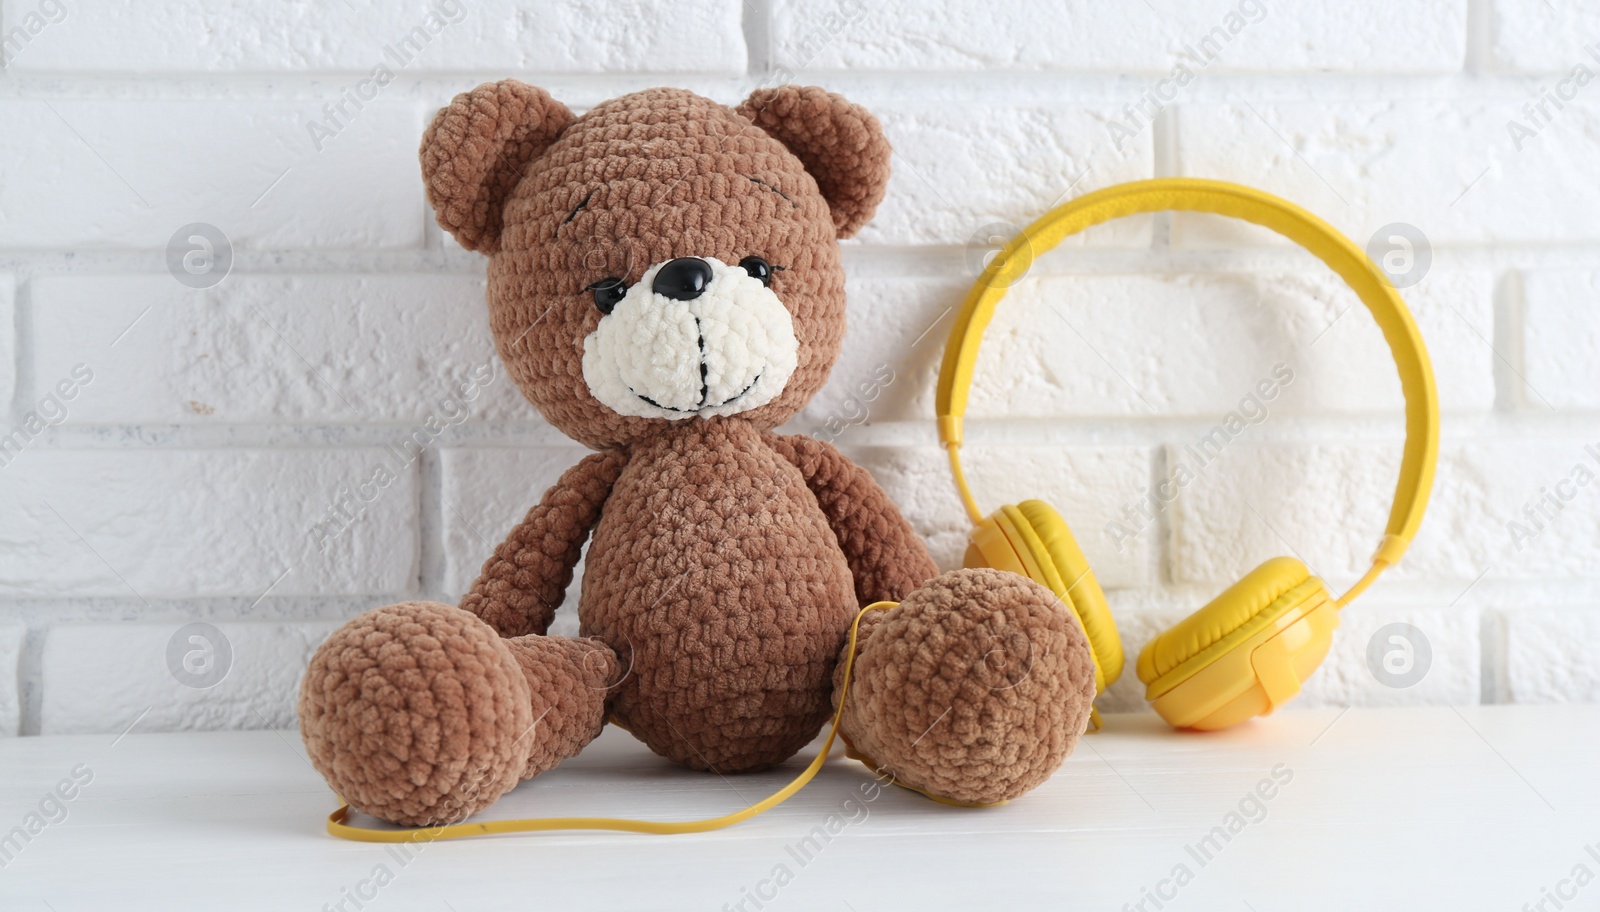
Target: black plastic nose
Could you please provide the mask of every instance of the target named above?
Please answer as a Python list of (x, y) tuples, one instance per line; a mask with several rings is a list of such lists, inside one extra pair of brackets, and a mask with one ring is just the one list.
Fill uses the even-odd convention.
[(695, 257), (681, 257), (668, 262), (659, 270), (652, 283), (652, 292), (680, 301), (688, 301), (699, 297), (706, 289), (713, 277), (713, 270), (705, 260)]

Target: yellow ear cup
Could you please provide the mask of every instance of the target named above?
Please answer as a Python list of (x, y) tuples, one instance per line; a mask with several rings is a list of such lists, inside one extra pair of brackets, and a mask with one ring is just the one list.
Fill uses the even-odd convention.
[(1173, 725), (1211, 730), (1230, 726), (1253, 716), (1268, 713), (1296, 694), (1326, 654), (1339, 619), (1336, 606), (1324, 583), (1295, 558), (1277, 557), (1262, 564), (1195, 613), (1149, 642), (1138, 657), (1137, 672), (1158, 712)]
[(1308, 568), (1295, 558), (1279, 557), (1263, 563), (1200, 609), (1147, 643), (1138, 659), (1137, 672), (1140, 679), (1147, 684), (1222, 641), (1254, 620), (1261, 624), (1270, 619), (1263, 614), (1263, 610), (1274, 606), (1280, 611), (1285, 607), (1274, 605), (1281, 595), (1312, 578)]
[(973, 529), (964, 564), (968, 567), (985, 566), (1022, 574), (1047, 587), (1071, 610), (1089, 640), (1094, 665), (1097, 694), (1116, 681), (1122, 672), (1125, 660), (1121, 642), (1103, 593), (1087, 561), (1064, 520), (1047, 503), (1031, 499), (1015, 506), (1005, 505)]
[(1087, 559), (1081, 550), (1066, 522), (1054, 508), (1041, 500), (1025, 500), (1014, 508), (1025, 518), (1064, 585), (1062, 590), (1052, 587), (1052, 591), (1072, 606), (1079, 616), (1104, 675), (1104, 686), (1108, 687), (1120, 677), (1125, 663), (1123, 647), (1109, 606)]

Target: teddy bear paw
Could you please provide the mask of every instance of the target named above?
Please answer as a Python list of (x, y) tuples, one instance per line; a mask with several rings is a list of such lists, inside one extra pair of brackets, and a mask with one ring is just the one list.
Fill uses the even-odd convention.
[(1095, 693), (1093, 665), (1086, 634), (1050, 590), (1024, 577), (993, 569), (966, 569), (943, 574), (920, 587), (876, 623), (860, 647), (846, 701), (842, 730), (853, 754), (884, 776), (947, 803), (989, 805), (1019, 797), (1045, 780), (1061, 765), (1085, 730)]
[(300, 729), (313, 765), (352, 807), (383, 820), (409, 826), (428, 826), (460, 820), (486, 807), (517, 784), (528, 764), (528, 745), (522, 737), (533, 722), (528, 683), (507, 643), (475, 615), (455, 607), (429, 602), (409, 602), (364, 612), (340, 628), (316, 651), (302, 685), (299, 704)]

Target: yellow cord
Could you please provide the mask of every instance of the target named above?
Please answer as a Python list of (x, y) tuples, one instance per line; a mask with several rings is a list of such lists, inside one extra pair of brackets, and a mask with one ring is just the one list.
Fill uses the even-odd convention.
[(1381, 573), (1388, 568), (1389, 564), (1379, 560), (1374, 562), (1365, 574), (1346, 592), (1336, 600), (1335, 606), (1341, 609), (1346, 606), (1375, 582)]
[(641, 821), (622, 818), (582, 817), (517, 819), (391, 830), (352, 826), (347, 823), (350, 807), (344, 802), (328, 817), (327, 832), (333, 836), (356, 841), (380, 843), (416, 843), (504, 833), (562, 830), (610, 830), (668, 835), (703, 832), (724, 828), (751, 818), (780, 804), (805, 786), (822, 768), (837, 737), (853, 668), (860, 621), (869, 611), (893, 608), (897, 602), (877, 602), (862, 608), (855, 617), (850, 628), (839, 700), (827, 738), (819, 753), (804, 771), (782, 789), (763, 800), (742, 810), (715, 818), (676, 822)]
[(1372, 566), (1347, 592), (1336, 601), (1336, 607), (1342, 609), (1374, 583), (1381, 573), (1398, 562), (1409, 546), (1409, 538), (1386, 533), (1372, 559)]
[(957, 488), (965, 509), (970, 519), (975, 525), (980, 524), (984, 521), (984, 515), (978, 507), (961, 467), (958, 443), (950, 443), (945, 445)]

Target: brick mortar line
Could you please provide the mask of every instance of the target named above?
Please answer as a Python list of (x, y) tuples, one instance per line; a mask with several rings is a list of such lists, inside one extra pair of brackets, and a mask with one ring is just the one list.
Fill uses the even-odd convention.
[[(1525, 101), (1529, 96), (1528, 80), (1566, 75), (1573, 61), (1562, 58), (1548, 70), (1441, 71), (1437, 72), (1213, 71), (1185, 89), (1184, 99), (1169, 106), (1225, 104), (1249, 88), (1267, 104), (1353, 102), (1439, 101)], [(851, 89), (873, 96), (877, 104), (944, 104), (952, 95), (1008, 101), (1024, 107), (1071, 108), (1127, 103), (1130, 90), (1149, 79), (1167, 75), (1168, 69), (1110, 69), (1077, 71), (923, 71), (793, 70), (797, 84), (819, 84), (849, 94)], [(344, 81), (367, 75), (368, 69), (234, 73), (122, 73), (90, 70), (43, 72), (11, 69), (9, 79), (0, 85), (0, 100), (260, 101), (269, 102), (322, 101)], [(518, 79), (545, 86), (579, 112), (616, 94), (660, 84), (674, 84), (715, 95), (746, 93), (769, 76), (747, 70), (729, 71), (606, 73), (517, 72)], [(479, 81), (492, 81), (506, 76), (502, 70), (465, 69), (398, 76), (385, 89), (386, 104), (443, 100)]]
[[(89, 452), (209, 451), (342, 452), (380, 447), (411, 425), (405, 422), (328, 424), (89, 424), (54, 427), (29, 443), (29, 451)], [(1084, 416), (1065, 413), (1041, 418), (968, 418), (969, 446), (1073, 447), (1146, 446), (1180, 443), (1216, 424), (1221, 415), (1181, 414), (1154, 417)], [(1514, 412), (1497, 410), (1445, 411), (1440, 440), (1447, 444), (1561, 442), (1590, 442), (1600, 428), (1600, 411), (1575, 410), (1553, 413), (1540, 408)], [(1398, 408), (1389, 412), (1340, 413), (1330, 411), (1279, 416), (1276, 427), (1264, 427), (1253, 433), (1254, 442), (1266, 444), (1390, 443), (1403, 437), (1403, 416)], [(579, 453), (585, 450), (550, 425), (531, 421), (462, 424), (441, 435), (433, 445), (442, 450), (511, 450), (546, 449)], [(931, 417), (902, 419), (853, 428), (836, 441), (840, 447), (937, 449)], [(137, 444), (105, 443), (107, 436), (138, 431), (147, 433)], [(801, 416), (784, 427), (787, 432), (802, 433), (813, 421)], [(343, 435), (335, 442), (323, 442), (331, 434)]]
[(1492, 0), (1466, 0), (1466, 57), (1464, 69), (1469, 75), (1479, 75), (1493, 72), (1494, 65), (1493, 52), (1493, 17)]
[(1492, 364), (1494, 377), (1496, 410), (1504, 412), (1529, 412), (1539, 409), (1539, 403), (1532, 399), (1522, 379), (1528, 372), (1524, 341), (1527, 329), (1525, 321), (1526, 303), (1519, 272), (1513, 271), (1497, 278), (1492, 294), (1493, 344), (1496, 351), (1504, 353), (1503, 358), (1496, 358)]
[[(305, 626), (340, 623), (366, 609), (348, 607), (354, 596), (309, 597), (303, 596), (283, 600), (288, 606), (284, 613), (271, 616), (243, 613), (237, 606), (216, 606), (213, 599), (180, 599), (154, 600), (149, 615), (135, 618), (107, 616), (107, 609), (81, 607), (90, 597), (54, 599), (30, 598), (25, 606), (0, 609), (0, 624), (14, 624), (41, 631), (54, 627), (101, 627), (134, 624), (157, 626), (200, 621), (278, 626)], [(1464, 585), (1464, 580), (1440, 577), (1431, 582), (1401, 581), (1361, 599), (1360, 606), (1390, 610), (1437, 610), (1504, 617), (1531, 616), (1550, 612), (1600, 615), (1600, 581), (1572, 578), (1536, 584), (1514, 579), (1480, 583), (1484, 594), (1475, 596), (1473, 605), (1448, 606)], [(1198, 605), (1214, 596), (1232, 580), (1205, 583), (1157, 582), (1142, 586), (1106, 587), (1117, 613), (1131, 616), (1155, 616), (1189, 604)], [(1556, 594), (1536, 607), (1500, 604), (1495, 601), (1537, 587)], [(419, 597), (417, 592), (398, 592), (370, 598), (373, 606)], [(455, 601), (461, 593), (438, 593), (426, 597)], [(569, 599), (560, 607), (563, 612), (573, 610), (577, 604)], [(575, 577), (568, 594), (579, 590), (581, 582)], [(269, 606), (280, 608), (277, 599), (268, 599)], [(232, 599), (236, 602), (248, 602), (252, 599)]]
[[(1307, 253), (1287, 246), (1175, 247), (1106, 245), (1077, 248), (1060, 248), (1040, 256), (1030, 269), (1030, 276), (1104, 275), (1144, 269), (1158, 274), (1311, 271), (1324, 268)], [(439, 246), (394, 251), (349, 249), (333, 252), (300, 249), (238, 250), (230, 278), (296, 276), (327, 278), (418, 274), (483, 279), (485, 266), (475, 257), (444, 247), (441, 234), (432, 235)], [(40, 278), (62, 276), (146, 276), (167, 274), (161, 250), (59, 248), (44, 250), (0, 249), (0, 272), (15, 275), (19, 285)], [(1434, 246), (1434, 267), (1487, 272), (1600, 269), (1600, 242), (1575, 244), (1509, 243)], [(967, 270), (964, 244), (858, 245), (843, 248), (847, 274), (850, 279), (974, 279)]]
[[(369, 608), (420, 595), (416, 589), (378, 595), (272, 596), (258, 604), (254, 612), (245, 613), (256, 598), (243, 596), (151, 599), (148, 612), (140, 602), (113, 596), (20, 596), (0, 600), (0, 623), (37, 627), (134, 624), (158, 625), (202, 620), (273, 625), (309, 625), (340, 622)], [(1600, 613), (1600, 578), (1567, 577), (1553, 580), (1530, 578), (1486, 579), (1475, 587), (1470, 601), (1449, 608), (1470, 579), (1440, 576), (1423, 580), (1387, 576), (1383, 587), (1361, 597), (1360, 606), (1486, 612), (1508, 616), (1533, 615), (1548, 611)], [(1155, 580), (1145, 586), (1106, 586), (1119, 612), (1144, 615), (1156, 614), (1198, 598), (1207, 601), (1231, 581), (1191, 582)], [(440, 592), (427, 596), (455, 600), (465, 593)], [(581, 580), (575, 576), (568, 593), (579, 591)], [(1523, 597), (1530, 591), (1542, 596), (1536, 603)], [(576, 606), (570, 599), (560, 607), (564, 612)], [(127, 616), (131, 605), (138, 607), (138, 617)], [(1080, 532), (1091, 528), (1079, 520)], [(1130, 599), (1148, 599), (1132, 604)]]

